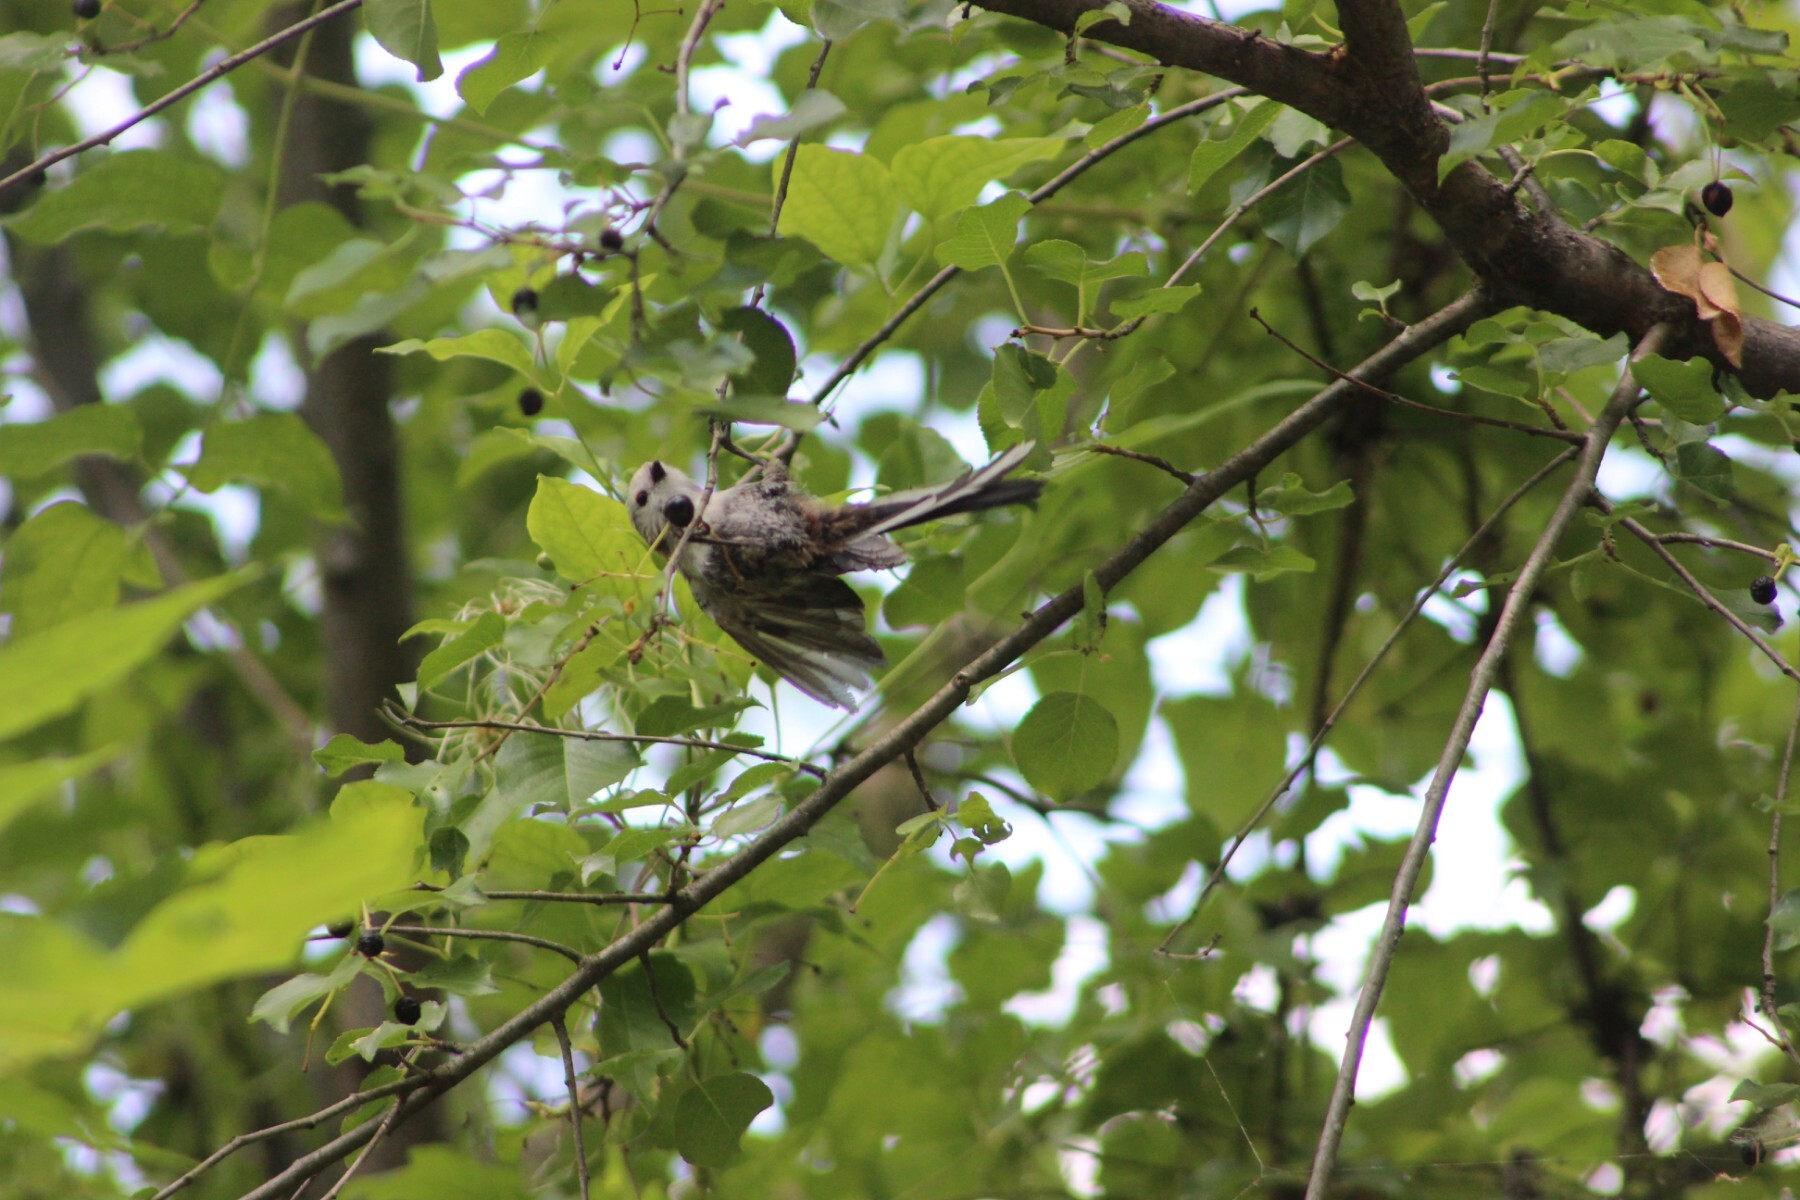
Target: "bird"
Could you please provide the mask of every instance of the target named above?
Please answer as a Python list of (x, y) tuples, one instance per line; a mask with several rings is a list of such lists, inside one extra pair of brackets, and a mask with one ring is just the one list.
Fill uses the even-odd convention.
[(887, 535), (897, 530), (953, 515), (1034, 502), (1042, 492), (1042, 481), (1006, 478), (1030, 456), (1034, 442), (1010, 446), (987, 463), (939, 486), (895, 493), (862, 503), (831, 505), (804, 492), (778, 459), (766, 462), (745, 481), (711, 494), (685, 473), (661, 461), (646, 462), (634, 473), (626, 493), (627, 511), (637, 532), (661, 556), (679, 551), (679, 567), (701, 609), (746, 650), (811, 697), (833, 707), (855, 711), (858, 691), (872, 687), (872, 672), (886, 663), (882, 648), (867, 630), (862, 598), (840, 577), (848, 572), (898, 567), (908, 554)]

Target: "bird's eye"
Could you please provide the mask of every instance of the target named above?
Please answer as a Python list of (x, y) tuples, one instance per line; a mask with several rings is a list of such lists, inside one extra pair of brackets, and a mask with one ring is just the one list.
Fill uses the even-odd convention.
[(693, 501), (685, 496), (677, 496), (666, 504), (663, 511), (665, 519), (671, 526), (684, 529), (692, 520), (695, 512)]
[(647, 490), (641, 490), (636, 493), (635, 500), (635, 504), (640, 508), (648, 504), (649, 495)]

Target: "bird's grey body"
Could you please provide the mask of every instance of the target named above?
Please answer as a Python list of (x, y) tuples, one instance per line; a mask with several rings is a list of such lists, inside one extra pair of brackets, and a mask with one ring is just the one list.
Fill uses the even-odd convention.
[(663, 553), (672, 551), (689, 523), (700, 520), (681, 551), (680, 568), (701, 608), (748, 651), (817, 700), (854, 710), (856, 691), (870, 686), (871, 672), (885, 661), (879, 645), (866, 630), (862, 600), (839, 576), (851, 571), (897, 567), (907, 554), (886, 535), (894, 530), (947, 516), (1034, 500), (1042, 488), (1039, 482), (1004, 478), (1030, 454), (1030, 443), (1009, 448), (985, 466), (938, 487), (891, 495), (863, 504), (829, 506), (802, 491), (778, 462), (764, 465), (760, 477), (717, 492), (707, 499), (702, 486), (678, 470), (656, 461), (644, 464), (634, 475), (625, 500), (639, 535)]

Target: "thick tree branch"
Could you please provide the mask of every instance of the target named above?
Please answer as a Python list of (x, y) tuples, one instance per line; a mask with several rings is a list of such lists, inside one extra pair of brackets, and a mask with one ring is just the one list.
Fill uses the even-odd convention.
[[(1447, 130), (1430, 111), (1396, 5), (1380, 0), (1340, 4), (1347, 42), (1326, 55), (1279, 45), (1256, 32), (1180, 12), (1149, 0), (1124, 0), (1133, 15), (1128, 25), (1102, 20), (1082, 35), (1146, 54), (1166, 65), (1214, 75), (1290, 106), (1348, 134), (1367, 147), (1437, 223), (1463, 260), (1501, 300), (1557, 313), (1604, 337), (1625, 331), (1636, 343), (1654, 326), (1667, 325), (1664, 353), (1681, 359), (1701, 354), (1726, 367), (1693, 303), (1662, 289), (1644, 266), (1610, 243), (1522, 203), (1517, 192), (1473, 160), (1460, 163), (1440, 183), (1437, 164), (1447, 143)], [(1752, 394), (1766, 398), (1783, 389), (1800, 393), (1800, 332), (1753, 316), (1745, 319), (1746, 342), (1739, 377)], [(983, 6), (1070, 34), (1082, 13), (1103, 8), (1106, 0), (983, 0)]]

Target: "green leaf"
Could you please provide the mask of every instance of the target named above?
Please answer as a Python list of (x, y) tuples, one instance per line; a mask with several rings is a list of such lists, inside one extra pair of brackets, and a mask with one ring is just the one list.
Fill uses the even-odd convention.
[(1298, 475), (1289, 473), (1272, 487), (1256, 492), (1257, 507), (1280, 513), (1285, 516), (1300, 516), (1347, 507), (1354, 502), (1354, 494), (1349, 480), (1342, 480), (1321, 493), (1307, 490)]
[(23, 811), (43, 800), (62, 794), (66, 784), (83, 776), (118, 757), (121, 747), (108, 747), (72, 758), (52, 757), (0, 766), (0, 831)]
[(323, 441), (294, 413), (265, 413), (240, 421), (225, 421), (212, 425), (205, 434), (199, 461), (184, 470), (192, 486), (209, 494), (230, 481), (280, 487), (318, 519), (335, 522), (349, 519), (342, 502), (342, 485), (335, 462)]
[(429, 0), (366, 0), (363, 9), (369, 31), (376, 41), (391, 54), (416, 66), (419, 83), (437, 79), (444, 71), (438, 52), (438, 38)]
[(1028, 245), (1022, 257), (1025, 263), (1053, 279), (1081, 288), (1110, 279), (1124, 277), (1140, 277), (1148, 273), (1148, 262), (1143, 254), (1136, 252), (1123, 253), (1112, 259), (1098, 262), (1088, 259), (1084, 250), (1078, 244), (1058, 239), (1049, 239)]
[(4, 557), (0, 559), (0, 609), (12, 613), (11, 637), (22, 637), (96, 610), (112, 608), (117, 602), (127, 559), (127, 538), (120, 527), (93, 514), (85, 505), (65, 501), (46, 508), (25, 521), (6, 544)]
[(410, 981), (413, 987), (441, 989), (455, 995), (476, 996), (494, 994), (500, 990), (494, 981), (491, 964), (471, 954), (466, 954), (430, 961), (413, 973)]
[(675, 1114), (676, 1149), (688, 1162), (701, 1167), (722, 1167), (740, 1156), (740, 1139), (756, 1116), (775, 1102), (772, 1092), (759, 1078), (744, 1071), (704, 1079), (683, 1093), (677, 1102)]
[(326, 745), (312, 752), (313, 760), (324, 769), (329, 777), (335, 777), (354, 767), (371, 763), (404, 762), (404, 749), (388, 738), (376, 744), (366, 743), (350, 734), (340, 733), (333, 736)]
[(951, 135), (927, 139), (906, 145), (895, 153), (891, 164), (893, 179), (901, 198), (930, 222), (971, 206), (988, 183), (1006, 178), (1027, 164), (1058, 155), (1066, 141), (1057, 137), (999, 138)]
[(420, 690), (430, 689), (455, 670), (499, 645), (506, 632), (506, 622), (497, 612), (490, 611), (482, 614), (462, 633), (446, 639), (426, 656), (419, 668), (417, 679)]
[(1452, 128), (1448, 149), (1438, 164), (1438, 178), (1440, 182), (1457, 166), (1497, 146), (1510, 144), (1535, 133), (1560, 116), (1566, 101), (1555, 92), (1541, 89), (1526, 89), (1494, 97), (1495, 111), (1466, 119)]
[(1265, 231), (1295, 257), (1300, 257), (1338, 225), (1351, 208), (1351, 198), (1343, 180), (1341, 162), (1334, 157), (1323, 159), (1266, 198), (1261, 208)]
[(1012, 756), (1027, 781), (1037, 790), (1057, 800), (1068, 800), (1104, 782), (1112, 770), (1118, 751), (1118, 731), (1115, 717), (1099, 703), (1081, 694), (1055, 691), (1039, 700), (1020, 723), (1012, 739)]
[(92, 612), (0, 646), (0, 737), (12, 736), (72, 711), (88, 698), (118, 682), (158, 653), (189, 616), (247, 583), (253, 573), (240, 572), (182, 586), (155, 598), (119, 608)]
[(854, 266), (871, 264), (883, 253), (899, 212), (897, 193), (887, 165), (867, 155), (815, 145), (798, 146), (786, 202), (782, 210), (778, 230), (782, 235), (804, 237), (835, 262)]
[(1034, 404), (1037, 394), (1054, 386), (1058, 377), (1058, 367), (1045, 356), (1009, 341), (996, 349), (994, 360), (993, 382), (1000, 412), (1008, 424), (1016, 426)]
[(1201, 292), (1200, 284), (1152, 288), (1133, 298), (1112, 301), (1111, 308), (1115, 316), (1124, 319), (1134, 319), (1151, 315), (1178, 312)]
[(791, 140), (813, 129), (837, 119), (847, 111), (842, 101), (831, 93), (821, 88), (812, 88), (802, 93), (787, 114), (777, 117), (764, 115), (755, 118), (747, 131), (736, 139), (733, 144), (741, 147), (765, 139)]
[(517, 335), (497, 327), (490, 326), (464, 335), (427, 340), (409, 339), (381, 348), (381, 353), (410, 354), (422, 351), (440, 362), (462, 357), (485, 359), (511, 367), (528, 378), (536, 380), (537, 367), (530, 349)]
[(786, 397), (797, 364), (794, 339), (781, 321), (757, 308), (741, 306), (726, 311), (718, 322), (719, 328), (728, 333), (736, 334), (755, 356), (755, 365), (732, 375), (738, 396), (763, 396)]
[(964, 577), (963, 560), (956, 556), (932, 556), (916, 561), (904, 580), (883, 599), (882, 611), (887, 623), (897, 629), (912, 626), (938, 625), (963, 609), (967, 601), (967, 585)]
[(224, 172), (203, 159), (181, 157), (168, 151), (132, 150), (108, 155), (81, 170), (68, 185), (50, 191), (22, 213), (3, 222), (15, 233), (33, 242), (54, 244), (80, 231), (95, 230), (124, 233), (146, 228), (181, 232), (208, 228), (218, 214), (224, 192)]
[(587, 582), (605, 573), (635, 575), (649, 559), (648, 551), (632, 526), (624, 505), (587, 488), (549, 476), (540, 476), (536, 493), (527, 512), (527, 531), (542, 551), (550, 556), (560, 574), (575, 582)]
[(955, 266), (965, 270), (975, 270), (1000, 264), (1010, 257), (1016, 244), (1018, 219), (1032, 207), (1025, 197), (1017, 193), (1008, 193), (989, 204), (965, 211), (957, 220), (955, 234), (936, 248), (936, 259), (942, 265)]
[(1187, 187), (1189, 196), (1198, 192), (1214, 174), (1234, 160), (1250, 146), (1283, 110), (1283, 105), (1263, 99), (1238, 115), (1224, 138), (1204, 141), (1195, 148), (1189, 164)]
[(485, 114), (489, 106), (502, 91), (534, 74), (547, 64), (554, 46), (554, 37), (535, 29), (508, 32), (499, 38), (489, 54), (463, 70), (458, 76), (455, 87), (465, 102), (478, 114)]
[(1210, 569), (1231, 572), (1247, 572), (1260, 582), (1286, 572), (1308, 573), (1316, 569), (1316, 561), (1286, 542), (1268, 546), (1240, 545), (1208, 563)]
[(1631, 363), (1632, 374), (1659, 404), (1686, 423), (1704, 426), (1716, 422), (1723, 413), (1723, 402), (1713, 384), (1713, 366), (1706, 359), (1697, 357), (1681, 363), (1656, 355), (1646, 355)]
[(127, 407), (105, 404), (82, 404), (43, 421), (0, 424), (0, 475), (15, 479), (30, 479), (47, 473), (78, 456), (95, 454), (126, 461), (138, 455), (143, 436), (136, 415)]
[(1730, 501), (1736, 492), (1731, 459), (1706, 441), (1685, 442), (1677, 447), (1674, 463), (1675, 473), (1681, 480), (1718, 499)]

